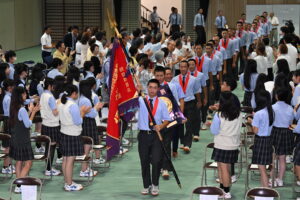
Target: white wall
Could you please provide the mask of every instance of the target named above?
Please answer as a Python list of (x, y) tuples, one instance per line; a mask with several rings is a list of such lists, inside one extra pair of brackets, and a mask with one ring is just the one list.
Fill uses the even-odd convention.
[[(152, 10), (153, 6), (157, 6), (157, 11), (160, 17), (167, 21), (168, 24), (168, 22), (169, 16), (171, 12), (171, 7), (175, 7), (178, 8), (178, 13), (182, 14), (182, 0), (141, 0), (141, 4), (148, 8), (148, 9)], [(164, 30), (167, 32), (169, 32), (169, 30), (167, 29)], [(164, 27), (166, 27), (165, 25)]]

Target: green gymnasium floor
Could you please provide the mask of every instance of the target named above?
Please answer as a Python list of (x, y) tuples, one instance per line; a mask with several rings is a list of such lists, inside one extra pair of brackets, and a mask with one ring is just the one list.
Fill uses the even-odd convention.
[[(76, 200), (80, 200), (84, 199), (95, 200), (103, 199), (108, 200), (141, 200), (145, 199), (168, 200), (186, 200), (190, 199), (192, 190), (196, 187), (200, 185), (203, 161), (204, 159), (204, 149), (207, 144), (213, 141), (213, 138), (209, 131), (201, 131), (201, 140), (197, 143), (193, 143), (192, 149), (190, 154), (186, 155), (179, 151), (179, 157), (173, 160), (176, 169), (181, 181), (183, 188), (179, 190), (172, 175), (169, 181), (160, 180), (160, 195), (157, 197), (147, 196), (143, 196), (139, 193), (142, 187), (142, 183), (139, 159), (137, 149), (137, 143), (135, 143), (128, 153), (121, 158), (112, 162), (110, 168), (106, 170), (101, 170), (101, 173), (97, 176), (92, 184), (79, 192), (63, 192), (63, 176), (54, 177), (52, 181), (46, 182), (43, 188), (42, 197), (47, 200), (53, 199)], [(289, 170), (287, 170), (284, 187), (278, 189), (281, 195), (281, 200), (293, 199), (292, 186), (293, 177), (289, 165)], [(231, 192), (234, 200), (240, 200), (244, 199), (245, 178), (245, 166), (241, 176), (236, 183), (232, 185)], [(39, 47), (34, 47), (29, 49), (23, 50), (17, 52), (18, 61), (31, 60), (40, 61), (40, 52)], [(34, 162), (30, 176), (42, 177), (42, 171), (45, 164)], [(6, 199), (9, 197), (9, 189), (10, 181), (4, 183), (0, 182), (0, 197)], [(213, 173), (208, 169), (208, 185), (219, 186), (214, 180)], [(250, 187), (260, 186), (258, 174), (251, 180)], [(75, 179), (77, 177), (81, 166), (77, 163), (74, 170)], [(235, 92), (242, 99), (242, 91), (239, 85)], [(20, 199), (20, 196), (15, 195), (13, 199)], [(211, 152), (207, 155), (210, 159)], [(236, 172), (238, 171), (236, 166)], [(2, 162), (0, 166), (2, 167)]]

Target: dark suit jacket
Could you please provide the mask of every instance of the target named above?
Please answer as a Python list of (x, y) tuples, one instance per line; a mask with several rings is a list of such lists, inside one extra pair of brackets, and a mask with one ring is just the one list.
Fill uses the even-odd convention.
[[(68, 33), (64, 36), (63, 40), (65, 44), (66, 47), (72, 48), (72, 33)], [(74, 49), (72, 50), (75, 50), (77, 39), (77, 37), (74, 45)]]

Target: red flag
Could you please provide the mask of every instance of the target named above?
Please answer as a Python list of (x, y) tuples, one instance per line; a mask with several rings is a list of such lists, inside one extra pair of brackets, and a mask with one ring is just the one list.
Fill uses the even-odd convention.
[(131, 75), (127, 60), (126, 55), (123, 48), (118, 42), (114, 42), (114, 46), (112, 51), (110, 70), (109, 84), (110, 88), (110, 98), (108, 118), (107, 127), (107, 136), (106, 141), (108, 148), (108, 159), (119, 153), (120, 147), (120, 122), (121, 118), (127, 122), (131, 120), (134, 114), (138, 107), (138, 94), (135, 87), (132, 75)]

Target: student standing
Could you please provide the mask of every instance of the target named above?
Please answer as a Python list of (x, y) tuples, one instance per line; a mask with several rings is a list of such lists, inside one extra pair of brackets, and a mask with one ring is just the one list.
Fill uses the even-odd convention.
[[(11, 99), (12, 92), (14, 88), (15, 84), (13, 80), (9, 79), (5, 79), (2, 84), (2, 91), (3, 91), (2, 95), (3, 95), (1, 99), (3, 100), (2, 103), (2, 107), (4, 119), (3, 125), (4, 133), (9, 134), (11, 134), (11, 129), (10, 131), (8, 120), (9, 120), (9, 116)], [(4, 159), (2, 171), (3, 174), (8, 174), (15, 173), (15, 169), (14, 166), (11, 166), (11, 159), (8, 157)], [(5, 148), (4, 153), (9, 153), (9, 141), (4, 141), (1, 146)]]
[(250, 58), (247, 62), (245, 70), (243, 74), (241, 74), (240, 79), (241, 85), (245, 92), (244, 91), (244, 96), (243, 105), (251, 107), (251, 99), (255, 88), (258, 75), (257, 70), (257, 65), (255, 60), (251, 59)]
[(83, 106), (80, 109), (75, 101), (78, 99), (78, 88), (73, 85), (69, 85), (61, 98), (61, 102), (58, 106), (59, 117), (61, 124), (60, 130), (61, 134), (60, 139), (60, 149), (63, 156), (62, 170), (64, 175), (64, 182), (65, 180), (64, 189), (67, 191), (74, 191), (83, 190), (83, 185), (75, 183), (72, 179), (73, 175), (73, 169), (75, 157), (84, 155), (84, 147), (81, 137), (83, 117), (90, 111), (91, 107)]
[(289, 104), (289, 96), (290, 91), (285, 88), (281, 88), (276, 91), (276, 96), (277, 102), (272, 106), (275, 116), (272, 130), (271, 135), (272, 139), (272, 143), (275, 149), (276, 156), (279, 161), (279, 173), (275, 181), (275, 185), (282, 187), (283, 185), (283, 180), (286, 168), (286, 155), (292, 155), (294, 146), (293, 142), (294, 138), (293, 131), (288, 128), (292, 125), (294, 117), (293, 108)]
[[(30, 128), (32, 124), (33, 119), (40, 108), (38, 104), (36, 106), (30, 105), (29, 108), (29, 112), (26, 111), (24, 104), (27, 95), (25, 89), (22, 87), (15, 87), (12, 93), (10, 111), (9, 125), (11, 128), (11, 135), (9, 156), (16, 161), (16, 177), (19, 178), (26, 177), (28, 174), (32, 165), (32, 160), (34, 159), (31, 145), (30, 136)], [(20, 193), (22, 188), (17, 186), (15, 189), (15, 193)]]
[[(50, 137), (51, 139), (50, 153), (49, 154), (50, 156), (45, 174), (47, 176), (57, 176), (61, 174), (60, 170), (58, 170), (54, 168), (52, 168), (55, 151), (56, 147), (59, 142), (60, 132), (60, 126), (58, 112), (57, 108), (56, 101), (52, 93), (54, 89), (53, 87), (54, 83), (54, 80), (50, 78), (46, 78), (44, 82), (44, 91), (41, 96), (40, 102), (41, 106), (41, 111), (42, 123), (41, 134)], [(46, 146), (46, 150), (45, 155), (48, 155), (48, 146)]]
[(256, 107), (254, 116), (252, 122), (252, 128), (255, 135), (253, 151), (252, 164), (257, 164), (260, 172), (260, 179), (262, 187), (269, 187), (268, 181), (268, 177), (266, 167), (266, 165), (272, 165), (272, 152), (273, 154), (271, 135), (272, 126), (274, 121), (274, 113), (271, 104), (271, 100), (270, 93), (265, 90), (261, 90), (255, 95), (256, 103)]
[[(91, 137), (93, 140), (95, 145), (99, 145), (99, 138), (97, 132), (98, 131), (95, 118), (97, 117), (99, 111), (103, 106), (103, 104), (99, 103), (98, 103), (94, 105), (92, 98), (92, 93), (90, 83), (88, 80), (85, 80), (81, 81), (79, 86), (80, 90), (80, 97), (78, 103), (79, 107), (91, 107), (90, 111), (84, 115), (82, 125), (82, 131), (81, 135)], [(92, 170), (88, 168), (88, 163), (82, 163), (82, 168), (80, 172), (80, 176), (85, 177), (91, 176), (95, 176), (97, 175), (97, 171)], [(84, 145), (84, 152), (87, 157), (89, 153), (93, 146), (89, 145)]]
[(214, 117), (211, 127), (211, 131), (214, 136), (214, 148), (213, 152), (212, 157), (217, 163), (218, 167), (218, 171), (220, 183), (220, 188), (224, 190), (224, 199), (231, 199), (230, 187), (231, 183), (230, 172), (230, 167), (232, 163), (237, 163), (238, 159), (240, 140), (241, 129), (242, 121), (242, 116), (240, 112), (240, 103), (238, 99), (235, 95), (230, 92), (222, 92), (220, 96), (220, 103), (219, 108), (217, 112)]

